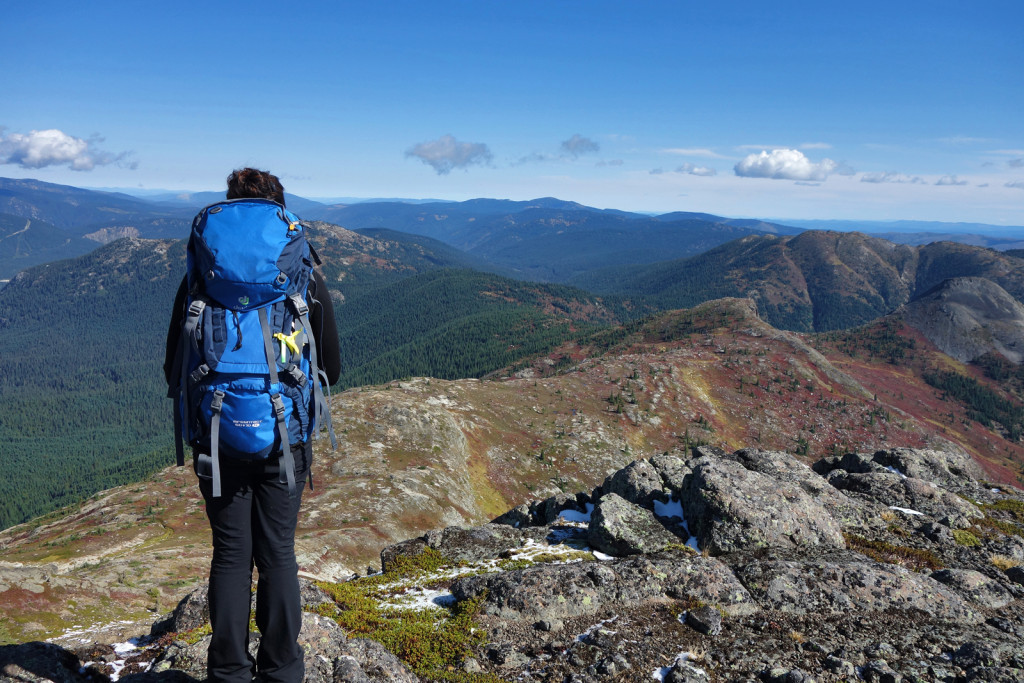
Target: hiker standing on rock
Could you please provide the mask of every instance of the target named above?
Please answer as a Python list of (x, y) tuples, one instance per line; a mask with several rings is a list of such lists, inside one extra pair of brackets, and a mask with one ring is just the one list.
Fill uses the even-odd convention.
[[(303, 654), (296, 640), (302, 621), (294, 538), (302, 491), (311, 468), (311, 439), (324, 427), (335, 442), (324, 390), (340, 376), (340, 353), (332, 303), (322, 277), (313, 267), (319, 260), (297, 218), (285, 209), (284, 189), (276, 175), (246, 167), (228, 176), (227, 200), (204, 208), (193, 222), (185, 276), (177, 292), (167, 338), (164, 371), (176, 409), (178, 464), (183, 465), (182, 438), (193, 450), (193, 463), (212, 529), (213, 553), (210, 571), (209, 598), (212, 638), (208, 653), (208, 680), (217, 682), (266, 681), (298, 683), (304, 678)], [(262, 637), (255, 661), (248, 652), (252, 566), (259, 569), (255, 621)]]

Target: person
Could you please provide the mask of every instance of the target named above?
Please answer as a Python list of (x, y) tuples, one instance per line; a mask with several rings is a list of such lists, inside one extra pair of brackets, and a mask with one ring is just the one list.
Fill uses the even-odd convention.
[[(208, 460), (193, 448), (193, 462), (212, 531), (213, 553), (210, 568), (209, 601), (212, 636), (208, 652), (208, 680), (217, 682), (260, 681), (299, 683), (304, 677), (303, 654), (296, 640), (301, 626), (301, 603), (294, 543), (302, 490), (311, 467), (312, 453), (310, 441), (291, 444), (297, 492), (292, 497), (281, 475), (282, 453), (272, 454), (267, 460), (243, 460), (226, 457), (219, 458), (221, 495), (213, 496)], [(332, 385), (340, 375), (339, 342), (332, 303), (321, 273), (314, 269), (306, 297), (320, 369)], [(285, 205), (284, 189), (277, 177), (265, 171), (245, 167), (229, 174), (226, 199), (263, 198)], [(173, 369), (187, 303), (187, 284), (184, 278), (177, 292), (167, 338), (164, 372), (169, 386), (176, 380)], [(255, 622), (262, 636), (255, 660), (248, 651), (252, 572), (254, 564), (258, 571)]]

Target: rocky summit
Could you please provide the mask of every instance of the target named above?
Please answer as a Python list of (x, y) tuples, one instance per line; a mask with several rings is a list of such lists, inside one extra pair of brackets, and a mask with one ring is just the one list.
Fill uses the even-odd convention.
[[(518, 506), (481, 527), (446, 527), (383, 549), (383, 572), (342, 583), (304, 583), (305, 618), (300, 640), (306, 651), (307, 681), (663, 681), (671, 683), (717, 681), (811, 682), (1024, 681), (1024, 498), (1020, 490), (993, 486), (969, 457), (949, 452), (903, 448), (830, 456), (807, 466), (785, 452), (749, 449), (731, 452), (702, 445), (634, 461), (590, 492), (564, 493)], [(0, 647), (0, 681), (202, 681), (208, 637), (205, 588), (199, 588), (142, 637), (114, 645), (66, 639), (58, 643), (30, 643)]]

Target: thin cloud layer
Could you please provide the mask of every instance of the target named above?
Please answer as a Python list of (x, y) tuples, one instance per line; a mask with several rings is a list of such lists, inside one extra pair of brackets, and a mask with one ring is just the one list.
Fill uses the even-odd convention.
[(575, 159), (579, 157), (580, 155), (599, 151), (600, 147), (596, 141), (582, 136), (578, 134), (574, 134), (570, 139), (566, 140), (561, 143), (561, 149), (563, 153)]
[(695, 156), (711, 158), (724, 159), (726, 157), (708, 148), (666, 148), (666, 149), (659, 150), (664, 153), (685, 156)]
[[(6, 135), (0, 127), (0, 164), (16, 165), (28, 169), (38, 169), (53, 166), (67, 165), (74, 171), (89, 171), (97, 166), (123, 162), (129, 153), (116, 154), (101, 150), (96, 146), (104, 140), (98, 136), (86, 140), (69, 135), (57, 129), (33, 130), (26, 134), (11, 133)], [(138, 164), (132, 163), (123, 164), (134, 169)]]
[(955, 175), (944, 175), (934, 185), (941, 186), (960, 186), (967, 185), (969, 181), (960, 179)]
[(749, 155), (735, 165), (734, 169), (735, 175), (742, 177), (763, 178), (804, 181), (823, 181), (832, 173), (839, 169), (839, 163), (827, 158), (817, 163), (811, 162), (800, 150), (788, 149), (773, 149), (770, 153), (766, 151)]
[(924, 184), (925, 182), (922, 178), (895, 172), (876, 172), (872, 173), (865, 173), (861, 176), (860, 181), (870, 183), (901, 183)]
[(433, 168), (440, 175), (444, 175), (457, 168), (467, 168), (473, 165), (489, 165), (494, 157), (485, 143), (459, 142), (451, 134), (443, 136), (436, 140), (417, 144), (406, 151), (405, 156), (419, 159)]

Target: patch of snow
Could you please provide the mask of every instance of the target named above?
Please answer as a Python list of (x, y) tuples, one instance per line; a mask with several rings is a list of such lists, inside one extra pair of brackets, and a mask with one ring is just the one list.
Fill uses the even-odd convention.
[(686, 541), (686, 545), (699, 553), (697, 538), (690, 533), (686, 519), (682, 508), (681, 501), (676, 500), (675, 497), (670, 497), (668, 502), (654, 501), (654, 511), (657, 516), (668, 519), (675, 518), (680, 519), (679, 526), (686, 532), (688, 540)]
[(609, 561), (615, 559), (615, 557), (608, 555), (596, 550), (591, 550), (592, 553), (597, 560), (602, 561)]
[(895, 473), (899, 475), (903, 478), (909, 478), (905, 474), (898, 469), (892, 466), (887, 466), (886, 469), (891, 472)]
[(996, 488), (992, 488), (991, 491), (992, 493), (996, 493), (998, 494), (1003, 492), (1000, 489)]
[(924, 513), (914, 510), (900, 507), (896, 506), (890, 506), (890, 509), (898, 511), (908, 515), (924, 516)]
[(388, 601), (389, 606), (405, 609), (420, 610), (446, 607), (455, 603), (455, 597), (448, 591), (426, 589), (417, 587), (408, 589), (393, 596)]
[(677, 664), (687, 662), (693, 659), (694, 655), (688, 651), (683, 651), (677, 655), (672, 664), (666, 667), (661, 667), (653, 672), (652, 673), (652, 678), (659, 681), (664, 681), (666, 677)]
[(380, 450), (385, 448), (384, 444), (380, 442), (372, 442), (368, 444), (371, 449)]
[(587, 636), (605, 625), (617, 621), (617, 615), (601, 621), (591, 626), (585, 631), (575, 637), (575, 641), (582, 641)]
[(564, 510), (559, 513), (559, 518), (567, 522), (573, 522), (583, 524), (590, 524), (592, 514), (595, 507), (593, 503), (586, 503), (586, 512), (581, 512), (577, 510), (567, 509)]

